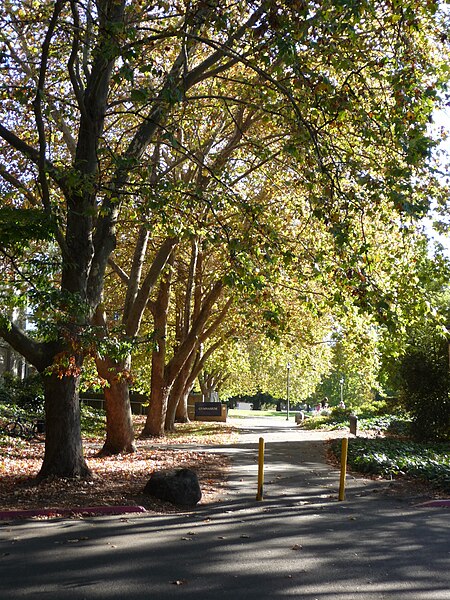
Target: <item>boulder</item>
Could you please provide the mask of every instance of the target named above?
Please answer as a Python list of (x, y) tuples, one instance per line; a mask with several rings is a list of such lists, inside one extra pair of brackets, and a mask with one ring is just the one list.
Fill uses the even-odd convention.
[(176, 505), (185, 506), (193, 506), (199, 502), (202, 495), (199, 483), (198, 478), (195, 472), (189, 469), (184, 468), (182, 469), (170, 469), (153, 472), (144, 489), (144, 493), (164, 501), (170, 502)]

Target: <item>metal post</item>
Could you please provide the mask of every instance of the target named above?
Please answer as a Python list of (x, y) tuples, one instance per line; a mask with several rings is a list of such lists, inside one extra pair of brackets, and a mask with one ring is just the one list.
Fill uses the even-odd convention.
[(343, 391), (344, 379), (345, 378), (341, 377), (340, 382), (340, 399), (342, 405), (343, 403)]
[(339, 495), (338, 497), (339, 501), (343, 501), (345, 498), (345, 483), (347, 466), (348, 444), (348, 438), (342, 438), (341, 455), (341, 467), (340, 480)]
[(264, 438), (260, 437), (259, 440), (258, 466), (258, 483), (256, 499), (258, 501), (263, 501), (263, 494), (264, 472)]
[(287, 417), (286, 419), (288, 422), (289, 418), (289, 412), (290, 408), (289, 404), (290, 400), (289, 401), (290, 383), (290, 370), (291, 366), (290, 363), (287, 363), (287, 390), (286, 394), (287, 400)]

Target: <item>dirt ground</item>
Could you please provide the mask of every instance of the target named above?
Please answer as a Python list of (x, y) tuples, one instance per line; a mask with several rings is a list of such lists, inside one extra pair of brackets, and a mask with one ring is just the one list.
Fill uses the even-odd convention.
[(200, 443), (192, 427), (176, 437), (148, 440), (136, 439), (136, 453), (100, 458), (96, 456), (102, 445), (101, 438), (84, 440), (84, 454), (92, 473), (91, 480), (49, 479), (37, 484), (35, 479), (43, 459), (44, 443), (34, 440), (29, 441), (18, 438), (9, 438), (0, 447), (0, 509), (4, 511), (98, 506), (139, 505), (157, 513), (175, 512), (179, 510), (171, 504), (164, 503), (143, 494), (142, 490), (153, 471), (177, 467), (193, 468), (197, 473), (202, 491), (202, 503), (209, 503), (218, 499), (226, 482), (229, 460), (227, 456), (208, 453), (204, 449), (209, 444), (230, 444), (237, 436), (235, 429), (230, 425), (213, 423), (207, 435), (202, 435)]

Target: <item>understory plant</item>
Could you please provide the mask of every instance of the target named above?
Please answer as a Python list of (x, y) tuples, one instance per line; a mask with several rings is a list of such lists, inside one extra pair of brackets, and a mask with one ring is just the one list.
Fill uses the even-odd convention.
[[(450, 491), (450, 445), (446, 443), (427, 444), (390, 438), (380, 438), (371, 439), (367, 438), (353, 438), (349, 440), (348, 455), (348, 464), (352, 470), (371, 475), (379, 475), (386, 478), (393, 478), (401, 476), (406, 476), (425, 480), (445, 491)], [(335, 455), (340, 459), (341, 445), (337, 440), (332, 443), (332, 449)]]

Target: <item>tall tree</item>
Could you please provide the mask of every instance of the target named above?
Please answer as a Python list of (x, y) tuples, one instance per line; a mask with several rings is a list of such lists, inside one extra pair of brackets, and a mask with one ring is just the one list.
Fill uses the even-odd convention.
[[(190, 88), (207, 77), (217, 76), (237, 62), (254, 25), (267, 13), (265, 7), (242, 7), (243, 11), (232, 10), (224, 28), (221, 11), (212, 4), (187, 5), (179, 10), (169, 7), (126, 5), (125, 0), (99, 0), (82, 5), (72, 1), (42, 2), (37, 10), (33, 2), (3, 4), (2, 39), (5, 46), (4, 62), (9, 70), (3, 92), (3, 122), (0, 129), (6, 163), (2, 171), (3, 178), (23, 197), (33, 196), (32, 201), (51, 222), (54, 237), (60, 249), (61, 270), (59, 304), (61, 310), (52, 335), (46, 340), (32, 339), (4, 316), (1, 330), (2, 336), (41, 371), (45, 372), (47, 431), (45, 456), (40, 476), (54, 475), (75, 476), (88, 473), (81, 447), (77, 394), (82, 355), (80, 336), (90, 324), (102, 296), (105, 268), (116, 242), (115, 226), (123, 201), (132, 190), (133, 173), (157, 132), (166, 127), (173, 106), (181, 102)], [(25, 165), (32, 190), (27, 196), (23, 191), (29, 186), (20, 178)], [(162, 58), (161, 48), (169, 43), (171, 51)], [(28, 117), (30, 109), (35, 118), (31, 126)], [(63, 140), (67, 150), (60, 149)]]
[[(206, 82), (212, 83), (207, 95), (226, 99), (231, 92), (233, 103), (265, 108), (260, 122), (281, 129), (280, 150), (292, 158), (291, 169), (315, 209), (315, 217), (330, 229), (344, 259), (362, 251), (361, 243), (344, 249), (351, 237), (350, 228), (366, 205), (375, 213), (381, 200), (407, 212), (416, 209), (408, 200), (428, 150), (426, 123), (436, 95), (436, 59), (430, 60), (436, 3), (413, 0), (400, 4), (339, 2), (283, 3), (261, 2), (153, 4), (108, 0), (80, 4), (73, 0), (16, 3), (8, 0), (3, 5), (1, 38), (4, 49), (1, 60), (7, 74), (2, 92), (2, 122), (0, 129), (4, 159), (0, 174), (13, 198), (15, 212), (30, 204), (40, 209), (58, 249), (60, 265), (54, 272), (54, 289), (34, 295), (42, 313), (50, 305), (53, 318), (32, 337), (10, 322), (5, 309), (0, 334), (45, 374), (48, 433), (41, 475), (86, 475), (80, 439), (77, 390), (87, 334), (102, 299), (106, 266), (116, 243), (116, 225), (122, 207), (133, 205), (133, 198), (153, 195), (156, 209), (167, 181), (162, 170), (157, 181), (144, 182), (155, 147), (163, 136), (173, 145), (179, 144), (176, 117), (180, 106), (204, 101)], [(227, 284), (245, 278), (250, 263), (235, 241), (234, 270)], [(252, 180), (252, 163), (235, 162), (242, 171), (239, 181), (242, 190)], [(266, 158), (261, 145), (257, 163)], [(286, 207), (282, 204), (273, 214), (282, 214)], [(218, 281), (211, 289), (217, 290), (223, 283)]]

